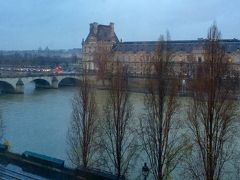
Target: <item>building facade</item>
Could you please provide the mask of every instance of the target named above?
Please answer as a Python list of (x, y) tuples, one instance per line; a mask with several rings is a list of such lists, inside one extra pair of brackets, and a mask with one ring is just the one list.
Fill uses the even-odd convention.
[(108, 25), (100, 25), (95, 22), (90, 24), (90, 28), (89, 33), (85, 41), (83, 39), (82, 44), (82, 58), (83, 64), (85, 69), (90, 70), (96, 70), (95, 58), (100, 48), (105, 50), (109, 52), (112, 51), (113, 47), (117, 44), (119, 43), (119, 41), (114, 31), (114, 25), (115, 24), (111, 23)]
[[(85, 69), (90, 70), (97, 70), (96, 60), (98, 51), (103, 48), (110, 53), (114, 54), (112, 60), (118, 60), (128, 65), (128, 69), (131, 73), (138, 74), (143, 74), (144, 72), (145, 63), (149, 61), (154, 57), (158, 43), (158, 41), (147, 41), (125, 42), (119, 41), (114, 31), (114, 26), (113, 22), (108, 25), (102, 25), (95, 22), (90, 24), (90, 30), (86, 40), (82, 42), (83, 64)], [(204, 62), (203, 47), (205, 40), (203, 39), (199, 39), (197, 40), (191, 40), (171, 41), (169, 42), (171, 51), (171, 61), (175, 62), (180, 67), (177, 69), (181, 70), (182, 64), (186, 65), (189, 61), (189, 58), (195, 62)], [(226, 39), (219, 42), (224, 46), (227, 56), (234, 64), (234, 68), (239, 70), (240, 60), (240, 40), (236, 39)]]

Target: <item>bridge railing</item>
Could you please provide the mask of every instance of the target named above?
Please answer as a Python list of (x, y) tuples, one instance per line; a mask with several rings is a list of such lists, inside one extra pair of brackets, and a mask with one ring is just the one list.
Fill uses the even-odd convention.
[(16, 78), (31, 77), (41, 77), (46, 76), (44, 77), (49, 76), (79, 76), (83, 74), (81, 73), (69, 72), (59, 73), (47, 72), (49, 73), (43, 72), (45, 73), (31, 73), (28, 72), (24, 73), (2, 73), (0, 74), (0, 78)]

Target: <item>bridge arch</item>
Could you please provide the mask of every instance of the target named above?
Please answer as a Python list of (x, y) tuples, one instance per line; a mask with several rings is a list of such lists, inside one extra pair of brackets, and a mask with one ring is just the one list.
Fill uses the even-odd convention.
[(58, 85), (58, 86), (62, 87), (60, 86), (75, 86), (81, 83), (81, 82), (80, 78), (74, 77), (63, 77), (63, 78), (59, 80)]
[(48, 81), (48, 80), (40, 78), (35, 78), (37, 79), (33, 79), (33, 80), (29, 82), (34, 82), (35, 83), (35, 87), (38, 88), (51, 88), (51, 82)]
[(15, 88), (11, 83), (4, 81), (0, 80), (0, 92), (3, 93), (14, 93), (15, 92)]

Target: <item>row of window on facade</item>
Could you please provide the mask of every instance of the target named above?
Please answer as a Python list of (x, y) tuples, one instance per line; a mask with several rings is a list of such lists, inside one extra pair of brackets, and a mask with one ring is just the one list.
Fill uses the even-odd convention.
[[(149, 67), (145, 65), (147, 64), (141, 63), (127, 63), (123, 64), (127, 67), (129, 73), (138, 74), (145, 74), (146, 72), (146, 67)], [(186, 64), (182, 65), (176, 64), (178, 65), (174, 65), (175, 72), (179, 74), (182, 73), (187, 74), (187, 73), (189, 70), (189, 66)], [(98, 68), (96, 64), (92, 61), (86, 61), (88, 62), (84, 62), (84, 67), (88, 70), (98, 70)], [(108, 65), (108, 69), (111, 70), (113, 70), (115, 66), (114, 63), (109, 63)], [(154, 69), (152, 66), (151, 69)]]
[[(156, 55), (154, 53), (146, 54), (141, 54), (143, 53), (137, 54), (124, 54), (118, 53), (115, 55), (115, 59), (117, 59), (123, 62), (134, 61), (138, 61), (142, 62), (145, 61), (149, 61), (154, 60), (155, 57), (156, 59)], [(191, 60), (198, 62), (203, 62), (204, 60), (203, 56), (199, 55), (192, 56), (188, 54), (173, 54), (170, 59), (174, 62), (184, 62), (193, 61)]]
[(104, 50), (102, 49), (109, 51), (111, 50), (111, 46), (107, 45), (108, 46), (104, 45), (102, 46), (85, 46), (83, 49), (84, 53), (96, 53), (97, 51), (97, 49)]
[[(175, 74), (175, 75), (183, 77), (189, 77), (190, 79), (195, 74), (200, 72), (195, 70), (197, 70), (195, 66), (191, 66), (193, 65), (188, 63), (180, 64), (175, 64), (174, 62), (173, 66)], [(140, 75), (144, 75), (149, 73), (149, 71), (146, 71), (146, 66), (139, 66), (139, 64), (131, 63), (126, 63), (125, 66), (127, 67), (128, 73), (133, 74)], [(96, 65), (92, 62), (85, 62), (85, 66), (84, 64), (85, 69), (89, 70), (90, 71), (94, 71), (98, 70)], [(239, 66), (233, 65), (232, 69), (233, 71), (231, 72), (235, 72), (239, 73), (240, 71)], [(110, 63), (107, 69), (111, 71), (114, 71), (115, 66), (114, 63)], [(150, 67), (150, 72), (154, 74), (155, 70), (154, 66)]]

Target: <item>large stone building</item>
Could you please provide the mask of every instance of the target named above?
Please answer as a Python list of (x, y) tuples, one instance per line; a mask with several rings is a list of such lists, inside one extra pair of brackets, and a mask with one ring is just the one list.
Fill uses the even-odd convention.
[[(96, 52), (98, 51), (98, 48), (103, 46), (110, 52), (114, 52), (114, 56), (113, 61), (117, 59), (127, 64), (130, 72), (132, 73), (141, 74), (144, 72), (144, 64), (154, 56), (158, 42), (156, 41), (147, 41), (125, 42), (119, 41), (119, 40), (114, 31), (114, 26), (113, 22), (108, 25), (101, 25), (93, 22), (90, 26), (90, 31), (85, 41), (83, 40), (82, 44), (83, 56), (83, 61), (84, 67), (88, 70), (96, 70), (96, 65), (94, 60)], [(190, 57), (196, 62), (200, 62), (204, 61), (203, 50), (202, 48), (205, 41), (204, 39), (199, 39), (197, 40), (188, 40), (174, 41), (170, 41), (171, 51), (172, 51), (171, 60), (179, 64), (186, 64)], [(238, 64), (240, 65), (240, 40), (234, 39), (226, 39), (221, 41), (222, 45), (223, 45), (228, 56), (229, 60), (235, 63), (237, 68), (239, 67)]]
[(111, 51), (114, 46), (119, 43), (119, 41), (114, 31), (114, 24), (112, 23), (109, 24), (111, 25), (100, 25), (95, 22), (90, 24), (90, 30), (88, 35), (85, 41), (83, 39), (82, 46), (82, 54), (83, 59), (82, 59), (84, 66), (87, 70), (95, 70), (96, 68), (96, 64), (94, 63), (94, 59), (97, 52), (100, 47), (103, 47), (109, 51)]

